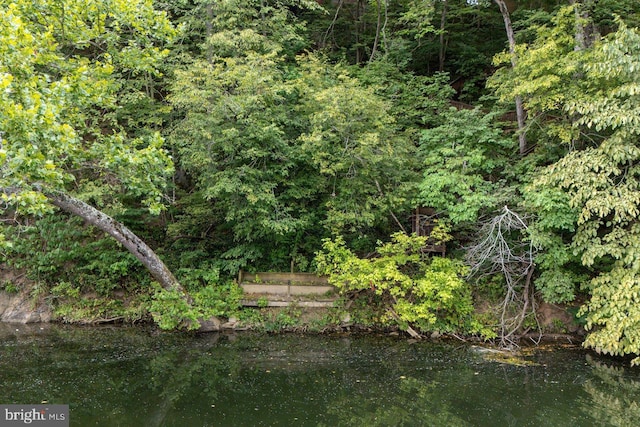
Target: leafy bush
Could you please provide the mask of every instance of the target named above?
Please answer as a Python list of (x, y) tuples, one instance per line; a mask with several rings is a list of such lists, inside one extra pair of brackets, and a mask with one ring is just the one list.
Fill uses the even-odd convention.
[(51, 215), (39, 219), (36, 225), (27, 227), (21, 230), (15, 229), (11, 230), (12, 247), (6, 251), (12, 267), (26, 270), (28, 278), (48, 287), (52, 287), (67, 282), (78, 288), (83, 292), (95, 292), (101, 296), (108, 296), (116, 289), (136, 288), (141, 284), (145, 284), (149, 281), (148, 274), (137, 260), (110, 237), (105, 237), (93, 227), (84, 226), (82, 221), (78, 218)]
[(3, 290), (8, 293), (17, 293), (21, 290), (20, 289), (17, 285), (11, 282), (3, 282), (5, 283), (0, 283), (0, 290)]
[(200, 315), (198, 311), (184, 300), (179, 292), (166, 290), (158, 286), (150, 304), (149, 309), (157, 325), (162, 329), (169, 330), (181, 328), (186, 328), (191, 330), (198, 329)]
[(204, 287), (191, 295), (193, 296), (196, 308), (201, 311), (203, 317), (208, 318), (212, 316), (229, 316), (240, 308), (240, 299), (242, 295), (242, 290), (238, 285), (232, 282), (226, 282), (226, 283), (214, 285), (214, 284)]
[(234, 313), (239, 309), (242, 292), (238, 285), (232, 282), (222, 284), (210, 283), (196, 291), (192, 292), (193, 304), (189, 305), (180, 293), (163, 289), (158, 286), (152, 298), (149, 308), (154, 320), (161, 329), (177, 329), (184, 328), (192, 330), (199, 328), (199, 319), (208, 319), (214, 316), (228, 316)]
[(403, 329), (416, 328), (423, 332), (430, 331), (480, 333), (487, 335), (492, 334), (475, 319), (470, 287), (462, 278), (468, 270), (461, 262), (444, 258), (425, 259), (420, 250), (426, 243), (426, 237), (411, 236), (401, 233), (391, 235), (391, 242), (378, 245), (378, 257), (370, 259), (359, 258), (347, 248), (343, 239), (339, 236), (334, 240), (325, 240), (322, 252), (317, 254), (316, 261), (319, 273), (329, 275), (329, 281), (343, 293), (358, 295), (373, 294), (379, 298), (371, 298), (370, 301), (376, 301), (383, 306), (387, 318), (382, 320), (392, 320)]

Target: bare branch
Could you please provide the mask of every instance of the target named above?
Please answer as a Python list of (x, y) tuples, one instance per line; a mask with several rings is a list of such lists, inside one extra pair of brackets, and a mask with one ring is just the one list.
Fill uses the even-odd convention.
[(471, 247), (467, 248), (467, 262), (471, 269), (468, 277), (493, 274), (500, 274), (505, 280), (505, 294), (500, 307), (501, 312), (500, 325), (500, 339), (502, 347), (511, 347), (516, 344), (517, 334), (529, 314), (533, 314), (535, 319), (535, 302), (531, 280), (534, 272), (534, 264), (535, 248), (530, 241), (525, 240), (523, 234), (528, 228), (525, 219), (505, 206), (501, 212), (482, 226), (478, 243)]

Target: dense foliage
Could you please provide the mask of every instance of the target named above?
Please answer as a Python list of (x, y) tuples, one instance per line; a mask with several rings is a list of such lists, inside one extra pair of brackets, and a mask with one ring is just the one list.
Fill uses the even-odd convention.
[(376, 304), (381, 306), (382, 310), (380, 322), (385, 323), (395, 323), (415, 334), (414, 328), (420, 331), (482, 333), (491, 337), (491, 330), (484, 330), (482, 326), (473, 316), (473, 308), (471, 288), (463, 279), (466, 274), (467, 267), (459, 261), (437, 257), (427, 260), (421, 250), (425, 245), (427, 237), (409, 236), (401, 232), (392, 235), (389, 243), (380, 243), (377, 249), (378, 257), (371, 259), (361, 259), (346, 247), (343, 239), (326, 240), (323, 245), (323, 251), (317, 255), (318, 271), (329, 276), (329, 281), (337, 287), (341, 293), (369, 300), (369, 305)]
[[(485, 231), (509, 206), (527, 218), (527, 226), (499, 234), (510, 246), (479, 256), (493, 265), (507, 265), (509, 247), (529, 247), (531, 267), (507, 269), (526, 272), (527, 307), (542, 301), (576, 306), (589, 332), (585, 345), (612, 355), (640, 354), (640, 250), (639, 98), (640, 6), (635, 0), (580, 1), (358, 0), (323, 1), (263, 0), (90, 0), (0, 0), (0, 268), (13, 274), (0, 279), (0, 287), (10, 291), (24, 291), (53, 305), (61, 319), (153, 318), (162, 328), (195, 327), (202, 317), (239, 315), (239, 290), (233, 279), (240, 270), (295, 270), (328, 274), (352, 301), (349, 307), (375, 302), (379, 313), (359, 320), (397, 325), (417, 333), (436, 332), (499, 333), (500, 313), (513, 313), (524, 296), (503, 297), (511, 292), (526, 292), (495, 271), (469, 277), (469, 248), (487, 248)], [(438, 229), (450, 237), (445, 258), (425, 256), (422, 248), (442, 240)], [(428, 231), (436, 234), (414, 237), (417, 208), (429, 208)], [(514, 100), (522, 103), (527, 120), (515, 126)], [(521, 332), (536, 327), (522, 318)], [(514, 28), (511, 45), (504, 28)], [(138, 243), (128, 246), (125, 241), (135, 235)]]

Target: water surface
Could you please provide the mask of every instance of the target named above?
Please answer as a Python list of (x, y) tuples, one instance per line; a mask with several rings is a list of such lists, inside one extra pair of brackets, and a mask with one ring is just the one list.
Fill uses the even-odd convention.
[(542, 348), (512, 363), (500, 363), (480, 348), (456, 342), (439, 343), (415, 342), (396, 336), (319, 336), (240, 334), (183, 335), (131, 327), (78, 328), (59, 325), (36, 326), (0, 325), (0, 403), (34, 403), (69, 404), (72, 426), (504, 426), (546, 426), (637, 425), (640, 415), (640, 370), (623, 361), (598, 357), (574, 346)]

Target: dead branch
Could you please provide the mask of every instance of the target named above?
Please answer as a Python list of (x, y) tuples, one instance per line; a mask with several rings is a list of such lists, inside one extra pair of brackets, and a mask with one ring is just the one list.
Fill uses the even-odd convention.
[(467, 249), (466, 261), (471, 268), (469, 277), (484, 275), (499, 274), (505, 279), (505, 294), (500, 306), (500, 346), (505, 347), (512, 347), (517, 345), (518, 333), (528, 315), (533, 315), (535, 320), (535, 301), (532, 280), (534, 269), (535, 248), (530, 241), (526, 241), (523, 234), (528, 229), (525, 219), (505, 206), (500, 213), (483, 225), (480, 231), (478, 243)]

